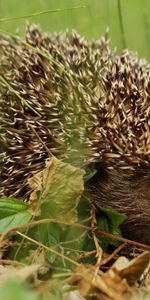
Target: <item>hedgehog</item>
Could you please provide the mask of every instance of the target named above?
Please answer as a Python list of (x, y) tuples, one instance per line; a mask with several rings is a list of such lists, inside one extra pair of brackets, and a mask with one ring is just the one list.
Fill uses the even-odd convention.
[(43, 169), (46, 160), (51, 154), (78, 167), (89, 167), (97, 170), (96, 174), (89, 180), (86, 186), (90, 199), (98, 206), (104, 206), (118, 211), (127, 215), (127, 219), (122, 225), (122, 231), (125, 237), (145, 243), (150, 244), (150, 121), (149, 117), (150, 105), (150, 64), (144, 59), (139, 59), (136, 53), (126, 49), (119, 55), (116, 49), (110, 50), (107, 34), (96, 41), (90, 41), (82, 37), (74, 31), (50, 34), (42, 32), (37, 26), (28, 24), (24, 40), (4, 35), (0, 35), (0, 55), (1, 59), (0, 74), (0, 197), (17, 197), (26, 201), (29, 197), (30, 191), (28, 183), (28, 179), (38, 172)]

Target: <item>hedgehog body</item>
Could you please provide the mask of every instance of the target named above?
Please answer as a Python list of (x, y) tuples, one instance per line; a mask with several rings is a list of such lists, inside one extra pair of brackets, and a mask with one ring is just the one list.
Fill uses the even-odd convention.
[[(143, 234), (150, 231), (150, 222), (149, 218), (150, 208), (150, 123), (149, 113), (150, 109), (150, 65), (144, 60), (139, 60), (136, 54), (126, 50), (120, 55), (109, 49), (107, 40), (103, 38), (95, 42), (90, 42), (82, 38), (76, 33), (68, 33), (49, 35), (43, 33), (35, 27), (28, 27), (25, 41), (4, 36), (1, 36), (0, 51), (1, 59), (0, 74), (1, 78), (0, 101), (1, 178), (0, 180), (1, 196), (11, 196), (27, 199), (30, 192), (27, 182), (30, 177), (44, 167), (45, 161), (51, 152), (58, 157), (77, 166), (95, 165), (98, 172), (87, 186), (93, 198), (104, 205), (118, 210), (127, 214), (128, 218), (124, 228), (128, 235), (138, 240), (150, 243), (150, 237)], [(138, 229), (142, 228), (142, 235)]]

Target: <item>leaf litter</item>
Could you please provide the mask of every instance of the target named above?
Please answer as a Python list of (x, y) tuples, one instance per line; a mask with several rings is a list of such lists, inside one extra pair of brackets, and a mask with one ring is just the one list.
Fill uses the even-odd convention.
[[(95, 299), (112, 299), (116, 300), (133, 299), (146, 299), (149, 294), (148, 289), (142, 288), (137, 288), (140, 279), (148, 268), (150, 256), (149, 252), (144, 252), (137, 256), (131, 260), (123, 256), (119, 256), (119, 253), (127, 244), (122, 242), (119, 226), (125, 217), (112, 211), (101, 208), (104, 216), (108, 216), (105, 221), (97, 218), (96, 209), (89, 201), (84, 193), (84, 185), (85, 171), (63, 162), (52, 156), (46, 163), (45, 168), (30, 179), (29, 184), (32, 190), (29, 203), (18, 202), (18, 199), (5, 199), (0, 205), (0, 231), (1, 235), (0, 240), (1, 253), (0, 266), (0, 289), (4, 290), (6, 285), (11, 285), (14, 289), (18, 290), (18, 283), (23, 284), (22, 289), (23, 294), (34, 294), (35, 299), (66, 300)], [(101, 230), (106, 229), (109, 238), (98, 234), (99, 229)], [(111, 236), (115, 232), (118, 236), (118, 240), (115, 244)], [(115, 245), (116, 249), (112, 252), (107, 251), (109, 245)], [(25, 219), (22, 218), (22, 214), (25, 214)], [(8, 299), (12, 300), (11, 295)]]

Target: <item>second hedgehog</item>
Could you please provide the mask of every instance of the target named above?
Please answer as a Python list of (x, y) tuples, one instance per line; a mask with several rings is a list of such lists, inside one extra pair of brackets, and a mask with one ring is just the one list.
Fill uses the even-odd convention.
[(0, 55), (1, 59), (0, 76), (0, 144), (1, 157), (0, 192), (1, 197), (8, 196), (19, 197), (26, 200), (30, 192), (27, 181), (31, 176), (42, 169), (50, 151), (56, 156), (77, 166), (85, 167), (90, 165), (98, 170), (96, 175), (90, 181), (87, 186), (91, 199), (97, 203), (117, 210), (126, 214), (128, 218), (122, 227), (124, 233), (127, 237), (150, 244), (150, 123), (149, 119), (150, 103), (150, 65), (144, 60), (139, 60), (135, 54), (126, 50), (120, 55), (109, 49), (107, 40), (103, 38), (95, 42), (90, 42), (82, 38), (76, 33), (68, 34), (48, 35), (41, 32), (35, 27), (28, 27), (25, 41), (4, 36), (0, 36)]

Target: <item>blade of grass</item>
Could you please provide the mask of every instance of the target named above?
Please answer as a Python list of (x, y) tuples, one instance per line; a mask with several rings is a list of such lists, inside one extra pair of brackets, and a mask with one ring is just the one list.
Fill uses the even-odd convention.
[(22, 103), (33, 111), (36, 115), (41, 116), (39, 113), (40, 112), (38, 112), (28, 103), (27, 102), (19, 93), (19, 92), (15, 90), (5, 78), (1, 75), (0, 76), (0, 81), (3, 82), (4, 85), (13, 93), (20, 99)]
[[(33, 51), (33, 52), (41, 55), (47, 59), (52, 62), (60, 68), (61, 68), (64, 73), (69, 77), (70, 75), (69, 73), (62, 64), (57, 62), (50, 54), (47, 54), (43, 51), (38, 48), (33, 47), (33, 46), (26, 42), (21, 39), (20, 37), (13, 34), (9, 34), (9, 33), (2, 30), (0, 30), (0, 32), (1, 32), (6, 35), (18, 41), (18, 42), (23, 44)], [(16, 91), (6, 79), (1, 75), (0, 76), (0, 81), (4, 83), (7, 88), (17, 96), (25, 106), (29, 107), (36, 115), (41, 116), (40, 113), (35, 110), (24, 98), (20, 95), (18, 91)]]
[(148, 55), (150, 51), (150, 19), (148, 14), (149, 14), (147, 5), (145, 4), (147, 4), (145, 0), (142, 0), (143, 16), (144, 21), (145, 33), (147, 47)]
[(48, 10), (46, 10), (39, 12), (35, 12), (31, 14), (22, 16), (8, 17), (4, 18), (0, 18), (0, 22), (3, 22), (17, 20), (22, 19), (35, 17), (46, 14), (52, 13), (56, 13), (60, 12), (73, 10), (78, 9), (86, 8), (86, 6), (84, 5), (80, 6), (78, 6), (67, 8), (60, 8)]
[(121, 2), (120, 0), (117, 0), (118, 12), (119, 22), (121, 35), (122, 43), (122, 47), (125, 48), (126, 48), (126, 42), (124, 28), (123, 19), (122, 15)]
[(64, 72), (69, 76), (70, 76), (69, 72), (66, 70), (65, 69), (64, 65), (59, 62), (58, 62), (49, 54), (48, 54), (36, 47), (34, 47), (28, 43), (22, 40), (19, 36), (12, 34), (0, 29), (0, 31), (1, 33), (6, 35), (14, 39), (15, 40), (16, 40), (21, 44), (23, 44), (33, 51), (35, 53), (39, 54), (45, 58), (52, 62), (57, 66)]

